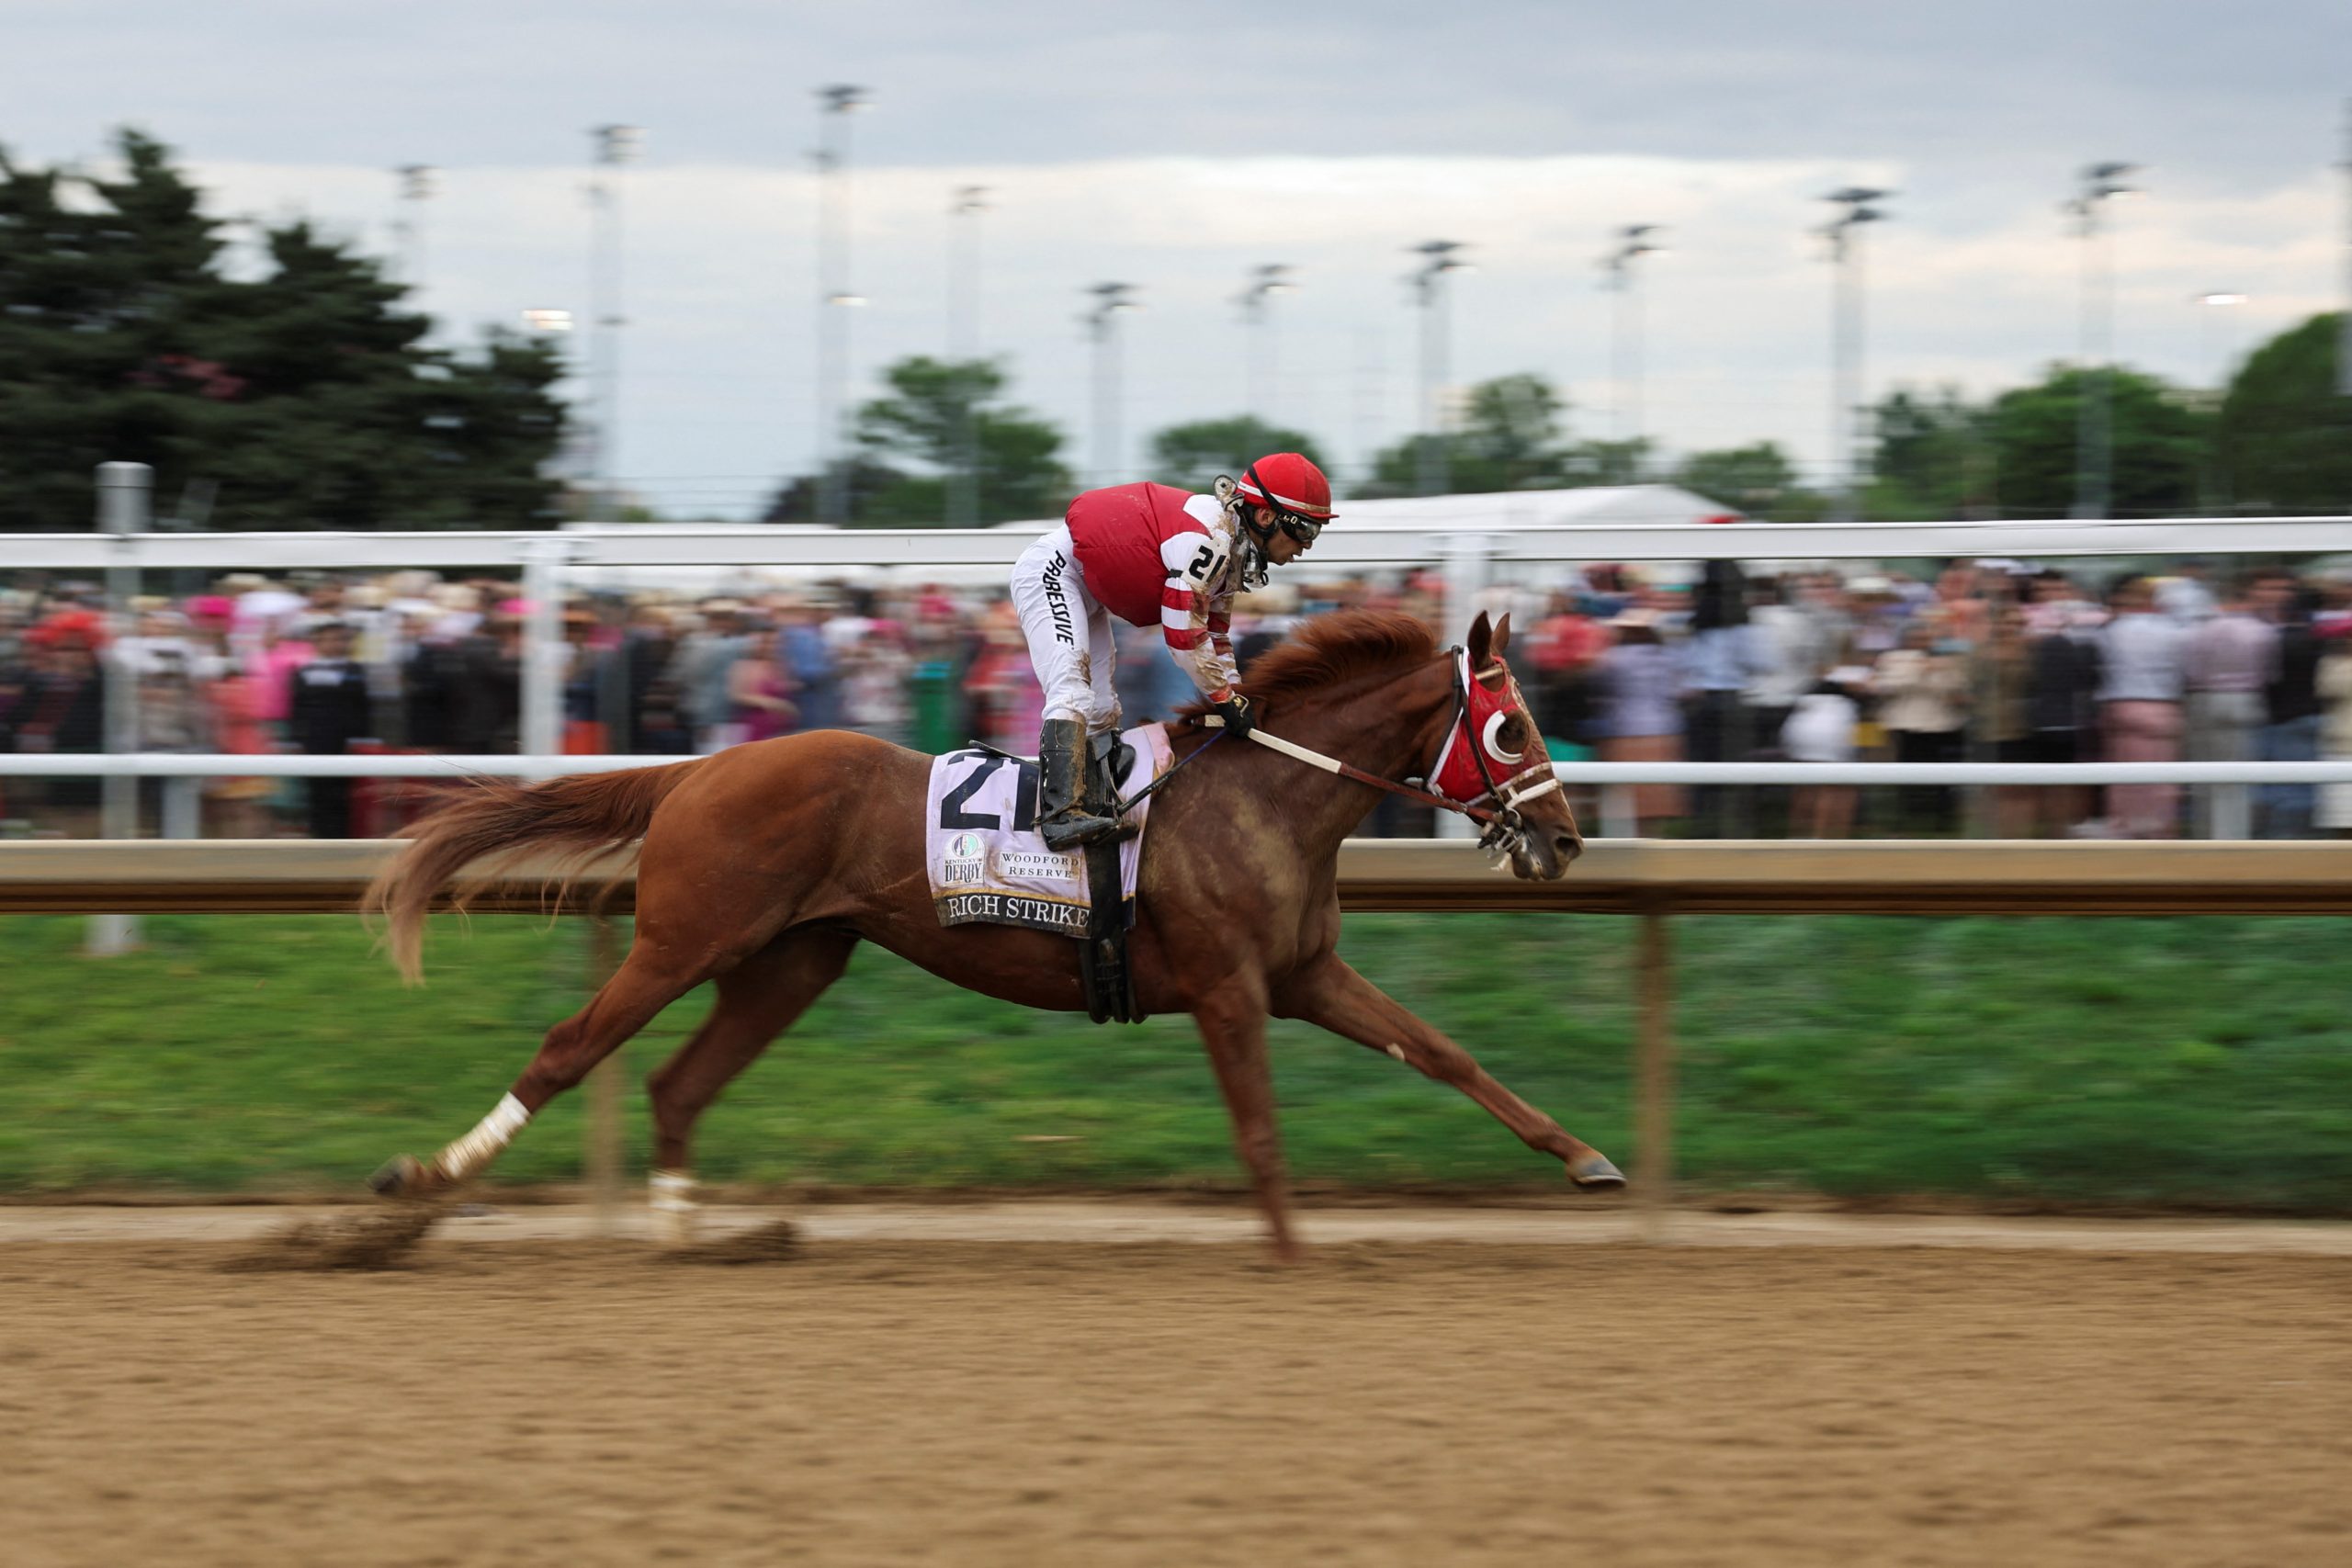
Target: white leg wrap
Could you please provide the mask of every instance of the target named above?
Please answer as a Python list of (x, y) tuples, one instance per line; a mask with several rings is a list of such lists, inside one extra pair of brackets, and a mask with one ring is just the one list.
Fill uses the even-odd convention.
[(531, 1114), (512, 1093), (508, 1093), (471, 1132), (447, 1146), (435, 1160), (439, 1171), (450, 1181), (463, 1180), (493, 1159), (530, 1119)]
[(649, 1177), (649, 1204), (656, 1240), (666, 1246), (682, 1246), (691, 1242), (696, 1204), (694, 1194), (695, 1179), (689, 1172), (655, 1168)]

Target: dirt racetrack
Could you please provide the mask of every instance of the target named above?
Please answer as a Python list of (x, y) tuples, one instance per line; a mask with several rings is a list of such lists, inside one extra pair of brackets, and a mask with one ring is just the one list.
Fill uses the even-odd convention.
[(1241, 1246), (819, 1238), (793, 1262), (741, 1269), (684, 1269), (639, 1248), (561, 1240), (430, 1238), (406, 1268), (375, 1274), (222, 1273), (220, 1241), (13, 1239), (0, 1246), (0, 1554), (10, 1564), (892, 1563), (1871, 1564), (2340, 1564), (2352, 1561), (2352, 1258), (2218, 1253), (1341, 1241), (1285, 1273)]

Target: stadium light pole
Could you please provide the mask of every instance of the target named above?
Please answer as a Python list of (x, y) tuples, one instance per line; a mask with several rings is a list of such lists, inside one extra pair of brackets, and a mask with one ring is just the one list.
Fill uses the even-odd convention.
[(2337, 392), (2344, 397), (2352, 400), (2352, 98), (2346, 98), (2346, 108), (2344, 156), (2340, 165), (2346, 178), (2346, 213), (2345, 292), (2340, 321), (2337, 359)]
[(639, 127), (611, 124), (592, 129), (592, 172), (589, 191), (592, 227), (589, 289), (591, 333), (587, 368), (590, 410), (586, 500), (591, 521), (612, 521), (615, 510), (618, 423), (619, 333), (626, 320), (622, 308), (622, 169), (640, 156), (644, 133)]
[[(2234, 344), (2227, 327), (2216, 322), (2216, 312), (2247, 304), (2249, 296), (2236, 291), (2212, 291), (2191, 296), (2191, 301), (2199, 308), (2198, 371), (2200, 376), (2210, 373), (2212, 378), (2212, 395), (2217, 404), (2226, 392), (2230, 370), (2234, 355)], [(2222, 339), (2219, 354), (2215, 353), (2214, 341), (2217, 335)]]
[[(2231, 367), (2235, 358), (2234, 339), (2226, 327), (2217, 327), (2215, 318), (2220, 311), (2246, 304), (2249, 296), (2236, 291), (2215, 291), (2191, 296), (2199, 324), (2197, 373), (2200, 378), (2210, 372), (2213, 378), (2208, 406), (2217, 419), (2226, 399)], [(2224, 505), (2213, 440), (2206, 441), (2199, 460), (2200, 510), (2207, 515), (2219, 515)], [(2222, 348), (2217, 355), (2212, 343), (2218, 330), (2222, 336)]]
[(1831, 453), (1837, 485), (1836, 518), (1841, 522), (1859, 519), (1863, 467), (1864, 329), (1862, 260), (1859, 231), (1864, 224), (1884, 220), (1886, 214), (1872, 204), (1894, 195), (1892, 191), (1849, 186), (1824, 197), (1840, 210), (1820, 231), (1828, 245), (1827, 255), (1833, 266)]
[(1623, 446), (1639, 440), (1642, 433), (1641, 321), (1634, 261), (1642, 255), (1659, 253), (1663, 248), (1647, 238), (1661, 231), (1656, 224), (1627, 225), (1619, 231), (1613, 249), (1602, 258), (1603, 286), (1614, 295), (1611, 333), (1611, 360), (1612, 386), (1611, 438)]
[(1463, 243), (1434, 239), (1410, 249), (1424, 261), (1407, 277), (1421, 310), (1421, 434), (1416, 467), (1417, 492), (1423, 495), (1445, 494), (1450, 483), (1450, 454), (1446, 448), (1450, 423), (1443, 403), (1443, 389), (1448, 370), (1447, 326), (1442, 279), (1449, 273), (1470, 270), (1470, 264), (1458, 258)]
[(397, 182), (397, 205), (393, 227), (397, 276), (412, 296), (420, 299), (426, 282), (426, 248), (423, 205), (436, 193), (437, 168), (427, 164), (406, 164), (393, 170)]
[[(989, 210), (988, 187), (974, 185), (956, 187), (950, 206), (951, 230), (947, 349), (950, 361), (967, 365), (979, 357), (979, 319), (981, 245), (980, 216)], [(956, 467), (948, 478), (946, 522), (950, 526), (974, 527), (978, 524), (979, 461), (975, 389), (956, 405)]]
[(1292, 268), (1284, 265), (1261, 265), (1251, 269), (1249, 281), (1236, 299), (1246, 331), (1247, 412), (1261, 430), (1273, 424), (1272, 390), (1277, 374), (1273, 320), (1270, 303), (1272, 297), (1295, 291), (1296, 285), (1287, 279)]
[(1096, 300), (1095, 305), (1080, 318), (1093, 344), (1094, 482), (1097, 486), (1116, 483), (1122, 459), (1117, 316), (1142, 308), (1133, 298), (1136, 286), (1117, 281), (1093, 285), (1085, 291)]
[(956, 188), (950, 206), (952, 251), (949, 281), (947, 352), (952, 358), (971, 358), (978, 353), (981, 254), (979, 216), (990, 210), (989, 186), (966, 186)]
[(2101, 220), (2106, 202), (2135, 192), (2135, 187), (2122, 183), (2139, 165), (2109, 161), (2084, 167), (2077, 195), (2064, 209), (2076, 220), (2076, 231), (2082, 242), (2081, 355), (2085, 384), (2079, 402), (2077, 481), (2074, 517), (2100, 520), (2108, 516), (2112, 505), (2112, 363), (2113, 269), (2109, 226)]
[(815, 90), (820, 105), (820, 145), (814, 156), (820, 184), (818, 340), (816, 433), (819, 469), (817, 521), (837, 526), (847, 521), (850, 485), (842, 443), (848, 397), (849, 337), (848, 310), (865, 303), (849, 286), (848, 172), (850, 117), (871, 102), (865, 88), (847, 85), (831, 85)]

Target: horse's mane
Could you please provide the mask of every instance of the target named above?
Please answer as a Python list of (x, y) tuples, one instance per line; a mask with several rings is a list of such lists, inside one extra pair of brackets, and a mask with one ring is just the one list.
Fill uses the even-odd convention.
[[(1309, 617), (1300, 622), (1288, 637), (1255, 659), (1241, 688), (1253, 703), (1272, 707), (1305, 700), (1361, 677), (1427, 660), (1437, 653), (1435, 637), (1422, 621), (1395, 611), (1343, 610)], [(1180, 710), (1180, 716), (1195, 716), (1208, 710), (1204, 703), (1193, 703)]]

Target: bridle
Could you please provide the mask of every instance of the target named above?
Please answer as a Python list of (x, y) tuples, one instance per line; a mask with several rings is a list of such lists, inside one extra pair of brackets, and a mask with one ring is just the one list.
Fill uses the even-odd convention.
[[(1434, 780), (1442, 776), (1447, 761), (1458, 745), (1465, 749), (1475, 763), (1485, 790), (1464, 804), (1471, 807), (1497, 797), (1507, 811), (1563, 787), (1548, 762), (1535, 762), (1498, 782), (1488, 758), (1515, 764), (1525, 751), (1504, 751), (1496, 734), (1505, 720), (1515, 715), (1532, 719), (1507, 666), (1498, 658), (1476, 675), (1480, 684), (1497, 675), (1507, 683), (1510, 703), (1488, 714), (1474, 737), (1470, 695), (1472, 680), (1466, 649), (1449, 649), (1456, 655), (1455, 713), (1429, 778)], [(1542, 782), (1521, 787), (1530, 777), (1540, 777)]]
[[(1505, 752), (1496, 736), (1503, 724), (1515, 714), (1531, 726), (1533, 719), (1507, 666), (1498, 657), (1473, 676), (1467, 649), (1458, 646), (1448, 650), (1454, 658), (1454, 711), (1433, 763), (1423, 776), (1430, 784), (1431, 798), (1488, 826), (1479, 843), (1498, 854), (1522, 847), (1529, 834), (1520, 807), (1563, 788), (1549, 762), (1538, 761), (1498, 780), (1489, 759), (1508, 764), (1517, 763), (1526, 751)], [(1463, 801), (1444, 792), (1443, 781), (1457, 747), (1467, 753), (1485, 789)], [(1474, 689), (1507, 694), (1507, 704), (1494, 704), (1482, 723), (1476, 718), (1473, 698)], [(1487, 688), (1489, 678), (1499, 678), (1500, 687)]]

